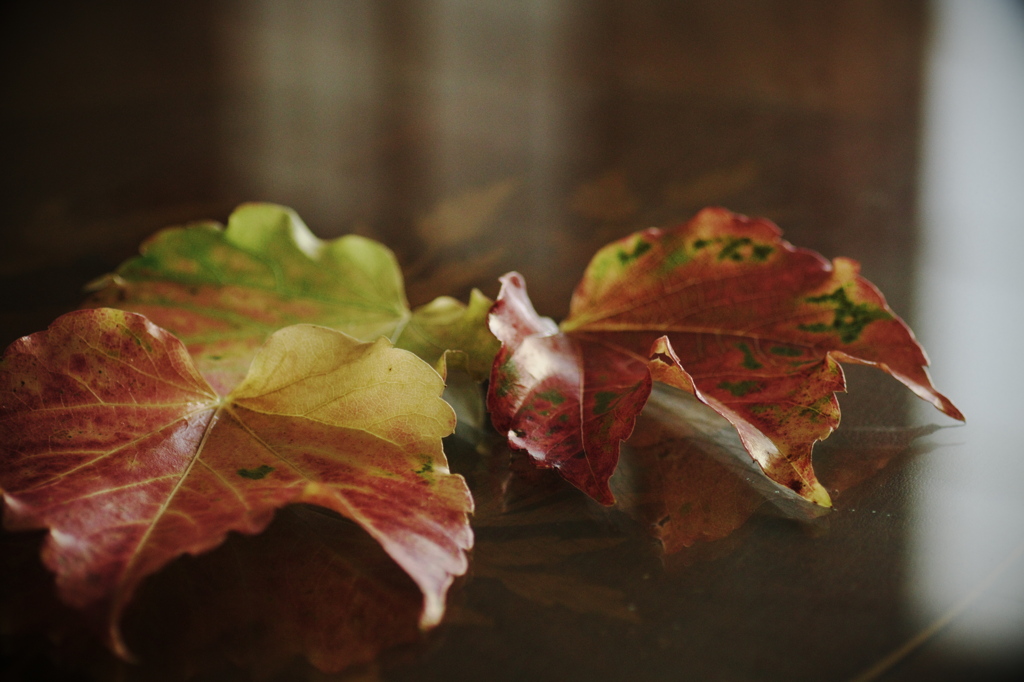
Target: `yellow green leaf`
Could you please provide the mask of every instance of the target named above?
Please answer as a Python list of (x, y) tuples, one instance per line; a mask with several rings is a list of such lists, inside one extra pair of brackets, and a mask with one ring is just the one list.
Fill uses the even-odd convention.
[[(451, 299), (442, 299), (413, 313), (407, 305), (401, 273), (393, 253), (377, 242), (353, 234), (325, 242), (314, 236), (292, 209), (270, 204), (245, 204), (229, 217), (226, 228), (210, 222), (167, 228), (143, 243), (140, 255), (122, 264), (117, 271), (94, 282), (86, 307), (111, 307), (141, 313), (183, 340), (203, 376), (220, 392), (230, 391), (244, 376), (257, 350), (274, 331), (293, 324), (312, 323), (336, 329), (366, 342), (384, 336), (399, 345), (423, 350), (432, 364), (448, 349), (461, 352), (475, 368), (489, 365), (495, 347), (486, 340), (486, 324), (478, 312), (482, 302), (472, 303), (466, 315), (457, 314), (466, 307)], [(458, 330), (446, 331), (438, 310), (446, 311)], [(471, 347), (447, 345), (439, 350), (431, 344), (452, 344), (463, 338), (475, 344)], [(411, 322), (416, 339), (406, 341), (402, 338)]]

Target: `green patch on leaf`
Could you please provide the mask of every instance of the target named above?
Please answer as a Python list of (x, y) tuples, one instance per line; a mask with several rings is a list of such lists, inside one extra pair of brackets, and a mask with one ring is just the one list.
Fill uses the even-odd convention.
[(496, 373), (497, 381), (498, 382), (496, 392), (499, 397), (503, 398), (513, 391), (519, 379), (519, 376), (511, 355), (500, 365)]
[(796, 348), (785, 346), (772, 346), (768, 351), (773, 354), (784, 357), (798, 357), (804, 354), (802, 350)]
[(560, 392), (555, 389), (550, 389), (537, 395), (537, 397), (542, 399), (548, 402), (552, 405), (560, 405), (567, 399)]
[(742, 247), (751, 244), (751, 239), (747, 237), (729, 238), (719, 253), (717, 258), (720, 261), (728, 259), (737, 262), (743, 261), (743, 256), (740, 250)]
[(800, 412), (801, 417), (813, 423), (818, 423), (825, 419), (831, 403), (831, 396), (824, 396), (810, 405), (803, 407)]
[(749, 380), (734, 382), (724, 381), (718, 384), (718, 388), (720, 388), (727, 391), (736, 397), (742, 397), (761, 388), (760, 382)]
[(150, 342), (126, 327), (122, 327), (122, 331), (124, 335), (131, 339), (134, 344), (148, 353), (153, 352), (153, 348)]
[(687, 251), (685, 245), (681, 245), (676, 249), (670, 252), (665, 256), (664, 261), (659, 271), (663, 273), (668, 272), (687, 263), (691, 260), (691, 256)]
[(754, 370), (762, 368), (764, 366), (755, 357), (748, 344), (744, 343), (741, 343), (736, 346), (744, 355), (742, 366), (748, 369)]
[(864, 303), (856, 303), (850, 300), (844, 288), (840, 287), (831, 293), (804, 299), (809, 303), (834, 304), (834, 318), (831, 325), (825, 323), (803, 324), (798, 326), (800, 330), (818, 333), (833, 332), (837, 334), (844, 343), (850, 343), (857, 340), (867, 325), (877, 320), (887, 320), (892, 318), (891, 314), (884, 310)]
[(253, 480), (261, 480), (276, 469), (268, 465), (262, 465), (252, 469), (239, 469), (237, 472), (241, 477)]
[(596, 415), (604, 414), (612, 409), (620, 396), (618, 392), (604, 391), (600, 391), (595, 394), (595, 404), (593, 412)]
[(617, 254), (620, 263), (625, 266), (637, 259), (652, 248), (650, 243), (639, 239), (635, 244), (633, 251), (630, 252), (625, 249), (619, 250)]

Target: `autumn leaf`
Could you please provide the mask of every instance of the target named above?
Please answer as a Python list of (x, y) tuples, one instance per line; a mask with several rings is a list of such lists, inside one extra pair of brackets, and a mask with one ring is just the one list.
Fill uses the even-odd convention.
[(489, 331), (486, 320), (493, 302), (477, 290), (472, 290), (468, 306), (448, 296), (442, 296), (419, 308), (414, 312), (399, 338), (398, 347), (411, 351), (437, 368), (443, 376), (451, 366), (465, 369), (476, 380), (481, 381), (487, 378), (498, 347), (497, 341)]
[(846, 388), (840, 361), (872, 365), (892, 375), (950, 417), (963, 419), (957, 408), (934, 388), (925, 368), (927, 360), (908, 327), (890, 309), (876, 288), (859, 275), (859, 264), (847, 258), (827, 259), (783, 241), (777, 227), (766, 220), (745, 218), (722, 209), (705, 209), (689, 222), (672, 230), (648, 229), (608, 245), (594, 256), (573, 296), (569, 317), (559, 326), (534, 312), (520, 274), (506, 275), (489, 324), (502, 345), (495, 362), (487, 398), (493, 422), (514, 447), (527, 450), (541, 466), (556, 468), (567, 480), (597, 500), (609, 505), (614, 499), (607, 483), (618, 461), (620, 442), (629, 436), (654, 380), (691, 393), (733, 424), (746, 450), (771, 479), (822, 506), (831, 505), (828, 493), (816, 479), (811, 463), (812, 446), (836, 429), (840, 415), (835, 393)]
[(272, 332), (289, 325), (308, 323), (334, 328), (366, 342), (386, 336), (398, 347), (416, 351), (444, 372), (445, 350), (459, 351), (454, 361), (478, 373), (491, 361), (498, 346), (486, 331), (484, 319), (485, 297), (475, 291), (469, 308), (447, 296), (411, 312), (406, 301), (402, 277), (393, 253), (379, 243), (353, 234), (326, 242), (315, 237), (292, 210), (271, 204), (244, 204), (231, 215), (225, 228), (209, 221), (160, 231), (142, 245), (140, 254), (90, 286), (95, 292), (85, 304), (90, 307), (113, 307), (143, 314), (184, 341), (204, 378), (221, 394), (230, 391), (245, 375), (257, 350)]
[(202, 553), (220, 544), (230, 530), (254, 535), (266, 528), (276, 509), (293, 502), (327, 507), (358, 523), (404, 569), (423, 592), (422, 627), (440, 621), (449, 584), (468, 567), (464, 552), (473, 542), (467, 516), (473, 505), (463, 477), (450, 474), (440, 441), (454, 429), (454, 412), (439, 398), (444, 382), (426, 363), (384, 339), (365, 344), (330, 329), (308, 325), (287, 327), (273, 334), (258, 353), (246, 378), (229, 395), (219, 396), (201, 376), (181, 341), (140, 315), (109, 308), (69, 312), (44, 331), (18, 340), (6, 351), (0, 369), (0, 481), (6, 503), (5, 524), (10, 529), (49, 528), (43, 561), (56, 574), (59, 593), (66, 602), (89, 612), (106, 626), (107, 638), (120, 656), (128, 655), (117, 624), (138, 583), (179, 555)]

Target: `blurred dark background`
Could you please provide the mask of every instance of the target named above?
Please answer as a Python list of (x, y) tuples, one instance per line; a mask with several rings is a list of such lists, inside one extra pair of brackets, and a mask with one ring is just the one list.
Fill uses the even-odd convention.
[[(224, 220), (239, 202), (259, 200), (291, 205), (321, 238), (356, 232), (381, 240), (397, 253), (413, 305), (478, 287), (494, 297), (499, 274), (522, 271), (540, 313), (564, 316), (572, 289), (596, 248), (639, 228), (671, 225), (712, 204), (777, 221), (790, 241), (833, 256), (853, 256), (934, 354), (938, 384), (968, 415), (969, 427), (939, 433), (943, 445), (889, 467), (870, 483), (842, 496), (825, 532), (764, 520), (712, 559), (673, 574), (622, 551), (597, 571), (641, 606), (642, 626), (528, 606), (478, 579), (465, 591), (492, 620), (488, 628), (444, 627), (417, 661), (385, 664), (388, 679), (453, 679), (544, 671), (561, 679), (594, 679), (633, 667), (661, 680), (688, 671), (704, 679), (857, 679), (918, 680), (1013, 679), (1024, 650), (1024, 508), (1019, 450), (1020, 310), (1019, 254), (1024, 252), (1024, 223), (1015, 202), (1023, 189), (1024, 5), (1017, 0), (614, 0), (198, 1), (4, 4), (0, 12), (0, 149), (0, 343), (36, 331), (80, 302), (82, 286), (137, 252), (139, 241), (162, 227), (202, 219)], [(823, 452), (877, 454), (878, 434), (913, 420), (904, 392), (886, 379), (861, 379), (843, 403), (846, 439)], [(875, 670), (871, 666), (944, 619), (907, 660)]]
[[(3, 341), (40, 328), (62, 308), (76, 304), (79, 286), (134, 253), (141, 238), (166, 225), (207, 218), (222, 220), (241, 201), (260, 200), (289, 204), (323, 238), (357, 230), (386, 242), (421, 283), (410, 286), (413, 303), (477, 286), (494, 295), (496, 275), (513, 268), (524, 272), (541, 312), (564, 316), (572, 286), (595, 247), (636, 228), (682, 221), (707, 204), (774, 218), (794, 243), (870, 261), (872, 277), (904, 305), (893, 279), (913, 246), (916, 139), (927, 14), (924, 2), (782, 0), (770, 2), (506, 2), (477, 0), (306, 2), (6, 3), (2, 11), (4, 244), (0, 264), (4, 299)], [(445, 220), (430, 222), (440, 205), (469, 195), (487, 220), (466, 235), (445, 235)]]

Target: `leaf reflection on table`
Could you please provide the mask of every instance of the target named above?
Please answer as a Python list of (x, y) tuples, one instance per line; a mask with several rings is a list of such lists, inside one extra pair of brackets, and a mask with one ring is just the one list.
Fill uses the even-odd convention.
[(665, 554), (673, 554), (697, 542), (723, 539), (742, 526), (766, 500), (771, 500), (784, 516), (807, 521), (823, 516), (827, 510), (807, 502), (790, 490), (770, 481), (750, 459), (727, 421), (707, 408), (690, 395), (674, 389), (657, 386), (638, 422), (633, 436), (626, 444), (618, 472), (611, 482), (621, 510), (648, 525), (653, 536), (661, 541)]
[[(234, 537), (224, 549), (177, 565), (177, 575), (157, 576), (146, 588), (138, 613), (140, 656), (154, 642), (153, 658), (166, 656), (163, 627), (154, 627), (177, 609), (169, 602), (188, 599), (191, 607), (179, 616), (185, 620), (178, 630), (181, 649), (197, 654), (222, 650), (228, 658), (253, 671), (282, 666), (296, 655), (303, 655), (320, 670), (337, 671), (353, 664), (371, 661), (385, 648), (418, 639), (418, 613), (422, 599), (414, 584), (365, 532), (346, 520), (317, 507), (293, 506), (281, 511), (268, 531), (253, 538)], [(175, 598), (171, 584), (176, 583), (185, 594)], [(159, 612), (151, 610), (166, 602)]]
[[(539, 606), (563, 608), (580, 615), (593, 615), (634, 622), (639, 618), (628, 603), (623, 590), (596, 582), (582, 569), (603, 552), (616, 550), (627, 540), (617, 528), (604, 520), (605, 512), (552, 471), (537, 469), (524, 453), (510, 450), (492, 434), (482, 435), (478, 450), (483, 452), (472, 472), (465, 472), (476, 502), (473, 526), (477, 537), (470, 570), (474, 578), (496, 579), (508, 591)], [(467, 625), (492, 625), (490, 615), (460, 604), (453, 607), (451, 622)], [(446, 442), (446, 450), (454, 449)]]
[[(660, 557), (667, 568), (720, 558), (742, 546), (744, 534), (738, 532), (754, 517), (778, 516), (826, 533), (833, 512), (808, 502), (792, 491), (770, 480), (750, 459), (730, 424), (690, 395), (670, 387), (656, 386), (631, 436), (624, 445), (618, 470), (610, 482), (618, 503), (612, 508), (602, 507), (579, 492), (550, 469), (537, 469), (525, 453), (510, 450), (492, 434), (464, 433), (461, 446), (468, 448), (467, 438), (476, 443), (476, 452), (461, 455), (464, 469), (455, 469), (467, 476), (477, 504), (473, 524), (477, 534), (472, 567), (473, 578), (493, 578), (518, 597), (543, 607), (564, 608), (576, 613), (636, 622), (644, 617), (628, 603), (629, 586), (612, 585), (599, 570), (596, 574), (580, 570), (580, 566), (598, 563), (610, 553), (643, 552), (642, 536), (657, 540), (649, 554)], [(916, 440), (939, 427), (853, 427), (839, 432), (817, 447), (815, 463), (829, 492), (842, 504), (846, 492), (875, 476), (893, 460), (921, 449)], [(488, 614), (455, 605), (450, 621), (460, 625), (493, 625)]]
[[(300, 656), (322, 671), (331, 672), (374, 660), (381, 650), (420, 638), (418, 620), (423, 598), (416, 586), (371, 537), (351, 522), (317, 506), (293, 505), (279, 511), (267, 531), (255, 536), (232, 534), (224, 545), (205, 555), (179, 559), (145, 583), (126, 615), (125, 637), (140, 661), (136, 666), (115, 661), (101, 646), (72, 645), (73, 653), (47, 654), (60, 665), (89, 670), (98, 677), (107, 677), (114, 667), (124, 679), (149, 679), (157, 672), (161, 678), (186, 679), (204, 671), (241, 679), (274, 677), (285, 672), (308, 678), (312, 672)], [(83, 631), (67, 632), (67, 610), (55, 603), (42, 624), (32, 609), (14, 609), (13, 631), (46, 629), (48, 638), (69, 649), (69, 641), (87, 638)], [(13, 579), (26, 582), (25, 561)], [(36, 572), (45, 583), (46, 576), (36, 560)], [(6, 535), (8, 546), (22, 536)]]
[[(147, 679), (155, 672), (178, 679), (204, 673), (240, 679), (281, 677), (308, 679), (322, 672), (341, 671), (381, 656), (404, 658), (396, 646), (422, 640), (417, 624), (422, 597), (412, 582), (366, 533), (347, 520), (320, 508), (295, 504), (279, 511), (267, 531), (257, 536), (232, 535), (220, 549), (198, 557), (183, 557), (144, 583), (125, 620), (126, 638), (141, 662), (137, 667), (116, 661), (99, 645), (84, 648), (68, 635), (71, 614), (52, 598), (52, 579), (38, 563), (36, 542), (21, 534), (5, 534), (4, 585), (20, 585), (25, 596), (4, 598), (15, 619), (8, 619), (6, 636), (19, 645), (27, 632), (45, 629), (50, 643), (47, 658), (106, 679), (113, 669), (124, 680)], [(494, 580), (517, 598), (541, 608), (634, 623), (644, 619), (629, 600), (630, 586), (613, 583), (602, 569), (589, 570), (611, 554), (639, 552), (634, 561), (643, 562), (643, 535), (656, 539), (648, 558), (662, 557), (668, 567), (720, 558), (744, 544), (741, 530), (754, 516), (772, 515), (817, 524), (833, 515), (769, 480), (749, 459), (728, 423), (686, 393), (661, 387), (655, 390), (623, 452), (619, 470), (611, 482), (619, 504), (610, 509), (598, 505), (549, 470), (538, 470), (523, 453), (512, 452), (492, 433), (473, 428), (445, 441), (454, 467), (466, 475), (478, 504), (473, 523), (479, 538), (472, 557), (472, 579), (451, 600), (449, 626), (494, 627), (493, 615), (473, 601), (481, 586)], [(914, 441), (937, 427), (852, 429), (838, 433), (819, 447), (815, 462), (828, 489), (841, 503), (842, 493), (872, 478), (892, 460), (919, 448)], [(469, 383), (462, 392), (463, 414), (478, 409)]]
[[(816, 523), (827, 522), (830, 511), (807, 502), (792, 491), (768, 479), (750, 460), (728, 422), (686, 393), (671, 388), (656, 386), (631, 438), (626, 442), (617, 472), (610, 482), (621, 510), (636, 520), (660, 541), (665, 555), (673, 555), (698, 543), (722, 540), (739, 529), (758, 511), (803, 522)], [(816, 449), (815, 466), (820, 469), (820, 478), (834, 497), (874, 476), (898, 456), (909, 452), (916, 439), (938, 430), (936, 426), (911, 427), (853, 428), (835, 435)]]

